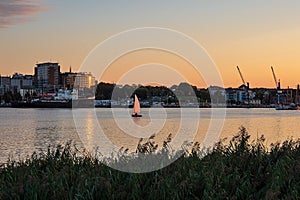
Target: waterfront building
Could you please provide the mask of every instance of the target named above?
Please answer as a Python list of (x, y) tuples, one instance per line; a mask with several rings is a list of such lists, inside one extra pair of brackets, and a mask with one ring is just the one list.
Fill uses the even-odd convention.
[(95, 80), (95, 78), (91, 73), (83, 72), (72, 72), (71, 66), (69, 72), (65, 72), (60, 74), (60, 78), (61, 82), (60, 83), (64, 89), (71, 89), (75, 88), (78, 90), (89, 89), (93, 88), (97, 84)]
[(45, 63), (40, 63), (36, 64), (34, 77), (35, 83), (36, 88), (38, 89), (40, 93), (44, 93), (50, 91), (54, 91), (58, 89), (59, 89), (60, 66), (58, 63), (47, 62)]
[(74, 88), (78, 91), (78, 95), (82, 97), (91, 97), (95, 96), (95, 91), (96, 83), (95, 78), (91, 73), (83, 72), (78, 72), (75, 77)]
[(12, 76), (11, 81), (11, 86), (13, 93), (17, 93), (21, 91), (20, 90), (21, 88), (23, 75), (21, 74), (16, 73)]
[(85, 88), (89, 88), (90, 89), (96, 85), (95, 77), (90, 73), (84, 72), (78, 72), (76, 75), (74, 84), (74, 88), (79, 89), (77, 90), (81, 90)]
[(236, 90), (230, 87), (231, 88), (227, 88), (226, 91), (226, 102), (229, 104), (236, 104), (237, 102), (237, 94)]
[(28, 90), (32, 90), (34, 86), (33, 81), (34, 79), (32, 75), (25, 75), (17, 73), (14, 73), (11, 79), (11, 89), (13, 93), (18, 93), (22, 90), (20, 89)]
[[(238, 88), (227, 88), (226, 91), (226, 102), (230, 104), (248, 104), (252, 102), (254, 102), (255, 93), (247, 88), (247, 86), (243, 84)], [(257, 103), (256, 101), (255, 103)]]
[(77, 74), (77, 73), (72, 72), (71, 66), (69, 72), (65, 72), (60, 74), (60, 85), (61, 85), (63, 89), (73, 89), (74, 87), (75, 78)]
[(0, 74), (0, 95), (5, 95), (3, 94), (11, 90), (11, 80), (10, 76), (1, 76)]
[(217, 86), (211, 86), (209, 87), (208, 88), (209, 92), (211, 96), (221, 94), (222, 96), (226, 95), (224, 94), (225, 90), (223, 87)]

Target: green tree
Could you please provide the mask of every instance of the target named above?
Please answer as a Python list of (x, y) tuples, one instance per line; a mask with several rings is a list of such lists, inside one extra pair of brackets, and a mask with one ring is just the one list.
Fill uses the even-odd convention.
[(138, 88), (134, 91), (134, 92), (132, 96), (133, 97), (135, 93), (140, 99), (144, 100), (148, 98), (148, 89), (146, 87), (142, 86)]
[(101, 82), (97, 85), (96, 92), (95, 96), (97, 100), (106, 100), (111, 99), (112, 94), (115, 86), (115, 84), (113, 84)]
[(13, 99), (14, 101), (18, 101), (22, 100), (22, 97), (20, 93), (18, 93), (20, 92), (16, 93), (13, 95)]
[(11, 91), (7, 92), (5, 92), (3, 98), (5, 102), (5, 103), (9, 103), (13, 100), (13, 96)]

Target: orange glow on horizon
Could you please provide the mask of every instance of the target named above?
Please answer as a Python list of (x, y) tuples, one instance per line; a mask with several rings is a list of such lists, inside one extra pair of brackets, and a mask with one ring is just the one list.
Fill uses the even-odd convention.
[[(200, 87), (207, 87), (200, 75), (195, 69), (192, 65), (182, 58), (174, 54), (165, 51), (159, 50), (154, 50), (149, 49), (145, 50), (134, 51), (122, 56), (117, 59), (107, 68), (102, 77), (95, 77), (100, 79), (100, 81), (107, 82), (115, 83), (119, 81), (125, 74), (129, 76), (124, 80), (133, 81), (128, 84), (138, 84), (147, 85), (151, 84), (158, 85), (163, 85), (156, 82), (151, 81), (155, 79), (156, 76), (161, 76), (160, 79), (166, 86), (170, 86), (174, 84), (179, 84), (179, 77), (176, 77), (176, 72), (184, 78), (181, 80)], [(138, 78), (142, 76), (141, 82), (135, 82), (134, 79)], [(145, 78), (146, 82), (142, 82), (143, 77)], [(161, 66), (163, 65), (167, 66), (169, 69)], [(143, 69), (139, 69), (136, 67), (143, 67)], [(126, 83), (121, 81), (121, 84), (127, 84)], [(150, 83), (146, 81), (150, 80)]]

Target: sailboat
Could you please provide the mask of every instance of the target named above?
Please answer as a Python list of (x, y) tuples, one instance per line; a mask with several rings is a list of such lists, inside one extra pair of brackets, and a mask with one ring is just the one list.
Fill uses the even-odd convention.
[(142, 117), (142, 115), (138, 113), (140, 113), (140, 103), (137, 96), (135, 95), (134, 107), (133, 108), (132, 117)]

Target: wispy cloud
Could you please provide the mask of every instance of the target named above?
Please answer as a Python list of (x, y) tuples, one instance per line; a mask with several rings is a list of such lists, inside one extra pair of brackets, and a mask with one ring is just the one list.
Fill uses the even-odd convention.
[(0, 28), (6, 28), (10, 26), (23, 23), (28, 22), (33, 19), (29, 16), (31, 16), (35, 14), (46, 10), (46, 8), (43, 3), (39, 0), (1, 0), (0, 3)]

